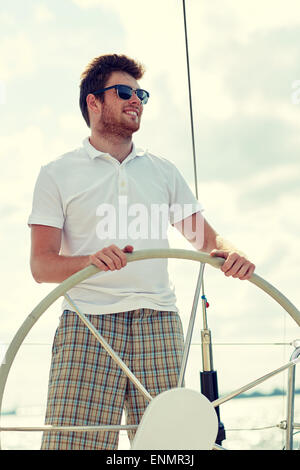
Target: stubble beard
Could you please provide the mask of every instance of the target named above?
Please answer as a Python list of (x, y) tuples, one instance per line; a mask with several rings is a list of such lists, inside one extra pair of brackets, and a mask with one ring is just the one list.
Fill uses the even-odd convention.
[(133, 133), (137, 131), (140, 126), (140, 122), (134, 122), (134, 121), (126, 123), (125, 120), (122, 122), (118, 122), (111, 112), (108, 107), (104, 106), (99, 124), (99, 130), (103, 136), (107, 137), (127, 139), (131, 139)]

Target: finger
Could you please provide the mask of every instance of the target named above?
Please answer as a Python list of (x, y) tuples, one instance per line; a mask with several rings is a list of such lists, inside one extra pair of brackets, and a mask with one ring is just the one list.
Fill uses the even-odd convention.
[(117, 269), (121, 269), (121, 268), (126, 266), (127, 262), (127, 258), (123, 250), (121, 250), (118, 246), (114, 245), (112, 245), (105, 249), (105, 254), (110, 257), (114, 261), (116, 268)]
[(240, 280), (249, 280), (254, 272), (255, 270), (255, 265), (251, 263), (250, 266), (244, 276), (240, 277)]
[(240, 269), (231, 277), (238, 278), (241, 280), (249, 280), (252, 275), (254, 271), (255, 267), (252, 263), (248, 262), (245, 262), (240, 268)]
[(115, 262), (116, 262), (117, 268), (117, 269), (121, 269), (121, 268), (126, 266), (127, 262), (127, 260), (126, 255), (125, 255), (123, 250), (116, 246), (113, 246), (111, 247)]
[(104, 247), (104, 248), (96, 253), (95, 254), (96, 257), (108, 267), (108, 269), (113, 271), (117, 268), (117, 264), (115, 262), (115, 256), (112, 252), (111, 248), (109, 247)]
[(250, 264), (248, 263), (244, 264), (239, 265), (241, 266), (236, 265), (235, 264), (233, 268), (235, 271), (235, 273), (231, 275), (233, 276), (231, 277), (238, 278), (242, 278), (247, 273), (250, 266)]
[(103, 271), (108, 271), (109, 269), (105, 263), (104, 263), (94, 255), (91, 255), (90, 258), (90, 263), (98, 268)]
[(211, 256), (215, 256), (224, 258), (226, 259), (228, 257), (229, 253), (230, 252), (226, 251), (214, 249), (210, 253)]
[[(213, 256), (217, 256), (225, 259), (226, 260), (221, 267), (221, 270), (225, 273), (227, 273), (232, 267), (236, 261), (239, 257), (238, 253), (232, 252), (231, 254), (229, 251), (221, 250), (217, 250), (215, 249), (211, 251), (210, 255)], [(227, 275), (232, 275), (233, 272), (229, 274)]]
[(114, 271), (116, 268), (115, 264), (112, 258), (106, 254), (102, 252), (98, 252), (97, 255), (98, 259), (104, 263), (108, 268), (110, 270)]
[(130, 245), (126, 245), (123, 250), (124, 253), (132, 253), (134, 248), (132, 248), (134, 247)]
[(222, 266), (221, 269), (225, 274), (229, 276), (235, 274), (241, 265), (242, 260), (240, 260), (239, 255), (236, 253), (232, 253), (230, 254), (229, 254), (226, 260)]
[(118, 247), (114, 246), (106, 249), (105, 248), (104, 254), (109, 260), (109, 266), (113, 265), (114, 268), (118, 270), (127, 265), (127, 260), (126, 256)]
[(250, 263), (246, 260), (243, 258), (238, 258), (233, 264), (230, 269), (227, 270), (225, 274), (228, 276), (231, 276), (235, 278), (240, 277), (240, 275), (244, 275), (247, 270), (248, 270)]

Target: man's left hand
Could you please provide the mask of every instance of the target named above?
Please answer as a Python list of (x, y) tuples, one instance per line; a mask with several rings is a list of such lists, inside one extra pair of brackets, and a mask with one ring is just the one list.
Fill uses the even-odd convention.
[(223, 258), (226, 260), (221, 268), (221, 269), (227, 277), (231, 276), (234, 278), (238, 278), (241, 280), (248, 280), (252, 275), (255, 269), (255, 265), (249, 261), (246, 257), (242, 256), (236, 252), (226, 251), (213, 249), (209, 255)]

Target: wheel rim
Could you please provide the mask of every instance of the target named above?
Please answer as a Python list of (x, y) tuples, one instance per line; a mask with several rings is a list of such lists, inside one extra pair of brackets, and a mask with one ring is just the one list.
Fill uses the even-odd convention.
[[(0, 413), (1, 415), (3, 397), (9, 372), (15, 357), (22, 343), (29, 332), (34, 325), (46, 310), (59, 298), (72, 288), (81, 282), (98, 273), (99, 269), (95, 266), (91, 265), (78, 272), (71, 276), (60, 284), (47, 295), (32, 311), (25, 320), (15, 335), (6, 352), (5, 359), (0, 368)], [(160, 249), (156, 250), (142, 250), (134, 252), (130, 254), (126, 254), (128, 263), (142, 260), (160, 258), (173, 258), (194, 261), (210, 265), (219, 270), (225, 261), (223, 258), (213, 257), (206, 253), (188, 250), (172, 249)], [(256, 274), (253, 274), (249, 281), (261, 289), (274, 299), (293, 319), (300, 327), (300, 312), (281, 292), (265, 280)]]

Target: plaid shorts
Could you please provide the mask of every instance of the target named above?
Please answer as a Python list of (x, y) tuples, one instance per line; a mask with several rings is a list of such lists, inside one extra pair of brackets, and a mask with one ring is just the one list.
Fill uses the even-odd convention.
[[(120, 425), (124, 409), (127, 424), (138, 424), (148, 404), (146, 400), (79, 318), (76, 313), (66, 310), (61, 317), (59, 325), (56, 331), (52, 349), (52, 358), (49, 381), (47, 406), (45, 424), (60, 426)], [(159, 311), (148, 309), (140, 309), (122, 313), (99, 315), (86, 315), (91, 322), (152, 396), (177, 386), (184, 345), (182, 325), (179, 315), (175, 312)], [(119, 433), (115, 431), (89, 432), (44, 432), (42, 442), (42, 450), (92, 450), (101, 449), (114, 450), (118, 448)], [(131, 442), (135, 432), (131, 430), (127, 433)]]

